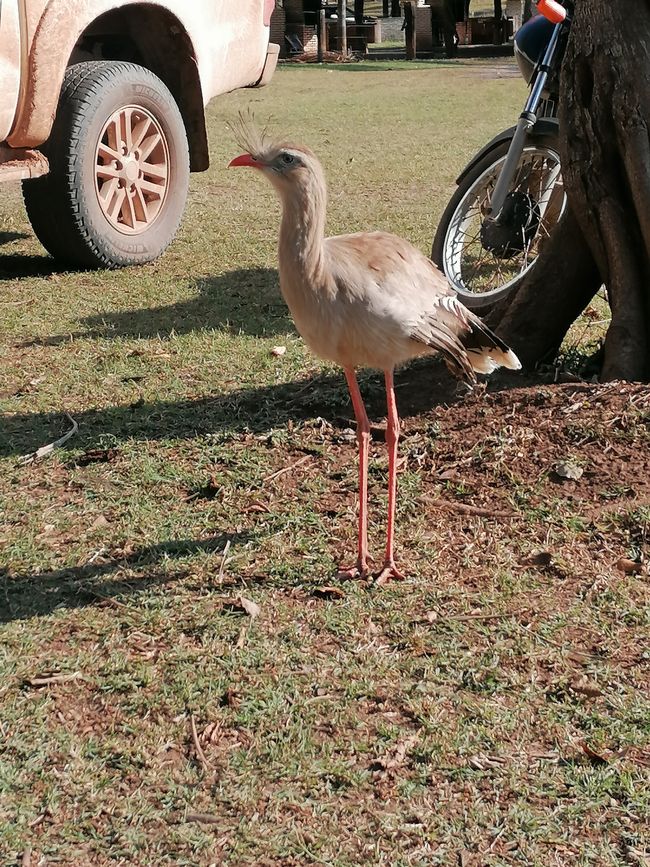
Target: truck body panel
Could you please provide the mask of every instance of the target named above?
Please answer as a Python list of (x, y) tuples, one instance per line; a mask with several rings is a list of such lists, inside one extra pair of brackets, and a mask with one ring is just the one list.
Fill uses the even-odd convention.
[[(157, 8), (167, 13), (165, 26), (184, 32), (199, 73), (204, 106), (215, 96), (240, 87), (256, 84), (263, 74), (268, 53), (269, 29), (264, 23), (267, 10), (266, 0), (161, 0), (144, 4), (133, 0), (3, 0), (0, 22), (0, 56), (7, 71), (7, 80), (13, 87), (13, 105), (10, 86), (0, 94), (0, 117), (3, 122), (0, 141), (6, 140), (11, 147), (38, 147), (48, 138), (55, 114), (63, 75), (80, 38), (100, 16), (118, 10), (128, 11), (146, 7), (148, 16)], [(16, 108), (16, 73), (22, 84)], [(16, 27), (22, 28), (22, 41), (17, 37)], [(13, 114), (13, 125), (6, 119)]]

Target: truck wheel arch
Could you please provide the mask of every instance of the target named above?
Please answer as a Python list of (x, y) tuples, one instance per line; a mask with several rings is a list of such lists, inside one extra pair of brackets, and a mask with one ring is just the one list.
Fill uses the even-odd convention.
[[(148, 68), (166, 84), (177, 102), (186, 128), (190, 152), (190, 167), (192, 171), (206, 170), (209, 164), (209, 156), (202, 89), (192, 41), (182, 23), (167, 8), (149, 3), (143, 4), (134, 0), (97, 0), (90, 4), (81, 0), (51, 0), (39, 21), (31, 47), (27, 77), (16, 122), (7, 142), (13, 147), (38, 147), (49, 137), (66, 68), (79, 60), (85, 45), (96, 39), (107, 53), (101, 58), (132, 61)], [(105, 37), (120, 37), (120, 55), (112, 58), (110, 45)]]

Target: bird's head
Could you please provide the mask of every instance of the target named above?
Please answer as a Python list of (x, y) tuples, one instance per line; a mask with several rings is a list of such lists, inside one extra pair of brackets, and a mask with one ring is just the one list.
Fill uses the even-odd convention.
[(300, 188), (309, 188), (316, 181), (324, 180), (322, 170), (319, 161), (310, 149), (301, 145), (274, 142), (269, 139), (265, 131), (261, 132), (251, 124), (241, 119), (236, 131), (238, 142), (246, 151), (229, 162), (229, 167), (249, 167), (258, 169), (268, 178), (281, 195), (286, 196)]

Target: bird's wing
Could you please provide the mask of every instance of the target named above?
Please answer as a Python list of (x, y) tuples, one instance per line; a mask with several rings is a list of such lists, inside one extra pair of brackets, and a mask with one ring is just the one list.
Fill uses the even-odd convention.
[(475, 380), (474, 372), (489, 372), (500, 364), (514, 368), (519, 364), (506, 345), (460, 302), (441, 271), (420, 251), (404, 239), (387, 232), (369, 232), (327, 238), (325, 252), (338, 297), (342, 305), (355, 307), (361, 304), (364, 312), (364, 327), (373, 332), (378, 340), (392, 340), (394, 352), (400, 340), (406, 349), (406, 341), (410, 343), (409, 357), (413, 357), (413, 341), (442, 353), (455, 371), (471, 382)]

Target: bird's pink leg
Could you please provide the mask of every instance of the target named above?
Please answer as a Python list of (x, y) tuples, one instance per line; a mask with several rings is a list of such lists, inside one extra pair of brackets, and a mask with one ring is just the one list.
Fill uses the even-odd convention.
[(398, 570), (395, 564), (393, 548), (394, 544), (394, 522), (397, 484), (396, 473), (396, 465), (400, 426), (395, 397), (392, 370), (386, 370), (385, 379), (387, 402), (387, 419), (386, 440), (388, 448), (389, 475), (388, 492), (388, 512), (386, 549), (383, 569), (376, 578), (377, 584), (382, 584), (391, 579), (403, 579), (404, 575)]
[(354, 368), (345, 368), (344, 370), (352, 402), (357, 423), (357, 434), (359, 450), (359, 519), (358, 542), (358, 556), (356, 566), (349, 569), (342, 568), (338, 573), (338, 578), (349, 578), (364, 577), (368, 575), (369, 571), (367, 560), (368, 556), (367, 533), (367, 486), (370, 433), (370, 426), (361, 394), (358, 385)]

